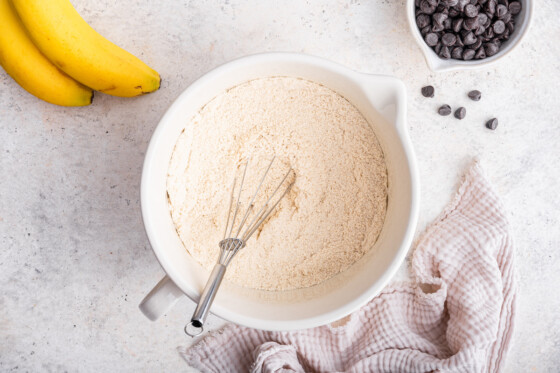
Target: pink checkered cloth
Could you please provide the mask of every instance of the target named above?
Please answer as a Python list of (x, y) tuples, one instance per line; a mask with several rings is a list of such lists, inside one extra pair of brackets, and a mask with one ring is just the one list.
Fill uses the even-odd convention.
[(515, 312), (514, 249), (503, 207), (478, 164), (474, 164), (467, 173), (454, 200), (427, 230), (419, 241), (412, 259), (412, 267), (415, 283), (389, 286), (365, 306), (350, 316), (349, 321), (342, 326), (334, 327), (330, 325), (306, 330), (287, 332), (272, 332), (252, 329), (231, 324), (212, 334), (182, 353), (188, 364), (202, 372), (466, 372), (499, 372), (503, 369), (512, 333)]

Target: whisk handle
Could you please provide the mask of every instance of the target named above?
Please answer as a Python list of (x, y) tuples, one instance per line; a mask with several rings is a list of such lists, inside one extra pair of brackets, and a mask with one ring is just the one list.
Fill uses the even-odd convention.
[(206, 285), (202, 293), (192, 317), (190, 323), (185, 326), (185, 333), (192, 337), (201, 334), (203, 330), (203, 326), (210, 308), (212, 304), (226, 271), (226, 266), (218, 263), (214, 267)]

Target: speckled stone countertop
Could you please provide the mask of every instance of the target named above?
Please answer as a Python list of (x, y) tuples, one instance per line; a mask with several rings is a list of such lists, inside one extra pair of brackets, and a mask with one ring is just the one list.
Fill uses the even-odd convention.
[[(359, 71), (394, 75), (405, 82), (409, 97), (409, 129), (417, 155), (421, 180), (421, 213), (418, 235), (451, 199), (462, 173), (474, 157), (479, 158), (507, 206), (516, 242), (519, 291), (514, 343), (505, 372), (558, 372), (560, 364), (560, 223), (560, 156), (560, 42), (560, 1), (539, 0), (530, 34), (509, 57), (492, 67), (472, 72), (430, 73), (407, 27), (404, 1), (301, 1), (265, 2), (257, 0), (155, 2), (144, 0), (126, 2), (74, 0), (75, 6), (87, 21), (102, 34), (144, 60), (159, 71), (164, 79), (160, 92), (133, 99), (121, 99), (98, 94), (92, 106), (85, 108), (61, 108), (40, 101), (22, 90), (10, 77), (0, 70), (0, 370), (25, 372), (188, 371), (176, 348), (191, 343), (181, 329), (195, 306), (186, 298), (156, 323), (149, 322), (136, 308), (139, 302), (163, 274), (145, 235), (140, 214), (139, 185), (144, 152), (158, 120), (177, 95), (203, 73), (234, 58), (263, 51), (295, 51), (324, 57)], [(436, 108), (443, 103), (466, 106), (468, 115), (463, 121), (436, 115)], [(431, 100), (421, 97), (420, 88), (427, 83), (435, 85), (437, 96)], [(483, 91), (483, 100), (474, 104), (464, 94), (473, 88)], [(483, 128), (488, 117), (499, 116), (500, 126), (493, 132)], [(224, 323), (211, 315), (208, 322), (214, 328)], [(407, 266), (403, 264), (398, 277), (406, 277)]]

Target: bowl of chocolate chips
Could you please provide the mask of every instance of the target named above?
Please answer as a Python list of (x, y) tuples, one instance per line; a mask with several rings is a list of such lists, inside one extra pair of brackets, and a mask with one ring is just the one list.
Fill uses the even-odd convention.
[(518, 44), (527, 32), (533, 11), (533, 1), (529, 0), (408, 0), (407, 7), (407, 14), (411, 30), (424, 55), (429, 66), (434, 71), (445, 71), (476, 68), (488, 65), (500, 59), (509, 53)]

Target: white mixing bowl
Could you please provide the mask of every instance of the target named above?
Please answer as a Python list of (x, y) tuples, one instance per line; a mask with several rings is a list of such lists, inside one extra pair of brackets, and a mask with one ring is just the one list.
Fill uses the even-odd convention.
[[(375, 247), (346, 271), (318, 285), (309, 288), (280, 292), (273, 292), (237, 287), (224, 280), (210, 312), (222, 318), (241, 325), (266, 330), (291, 330), (320, 326), (344, 317), (369, 301), (387, 284), (403, 261), (411, 244), (417, 221), (418, 207), (418, 178), (412, 146), (408, 136), (406, 122), (406, 93), (403, 83), (392, 77), (361, 74), (325, 60), (300, 54), (268, 53), (242, 58), (218, 67), (202, 77), (185, 90), (165, 113), (153, 135), (146, 154), (142, 177), (141, 192), (142, 213), (147, 234), (155, 254), (167, 275), (141, 303), (140, 308), (148, 318), (154, 320), (167, 311), (177, 298), (185, 294), (196, 303), (210, 273), (204, 269), (188, 254), (175, 229), (169, 211), (166, 190), (166, 179), (168, 166), (176, 140), (193, 115), (206, 103), (223, 91), (252, 79), (273, 76), (286, 76), (302, 78), (319, 83), (339, 93), (356, 106), (372, 126), (384, 151), (388, 169), (388, 208), (385, 223)], [(214, 250), (219, 250), (217, 241)]]

